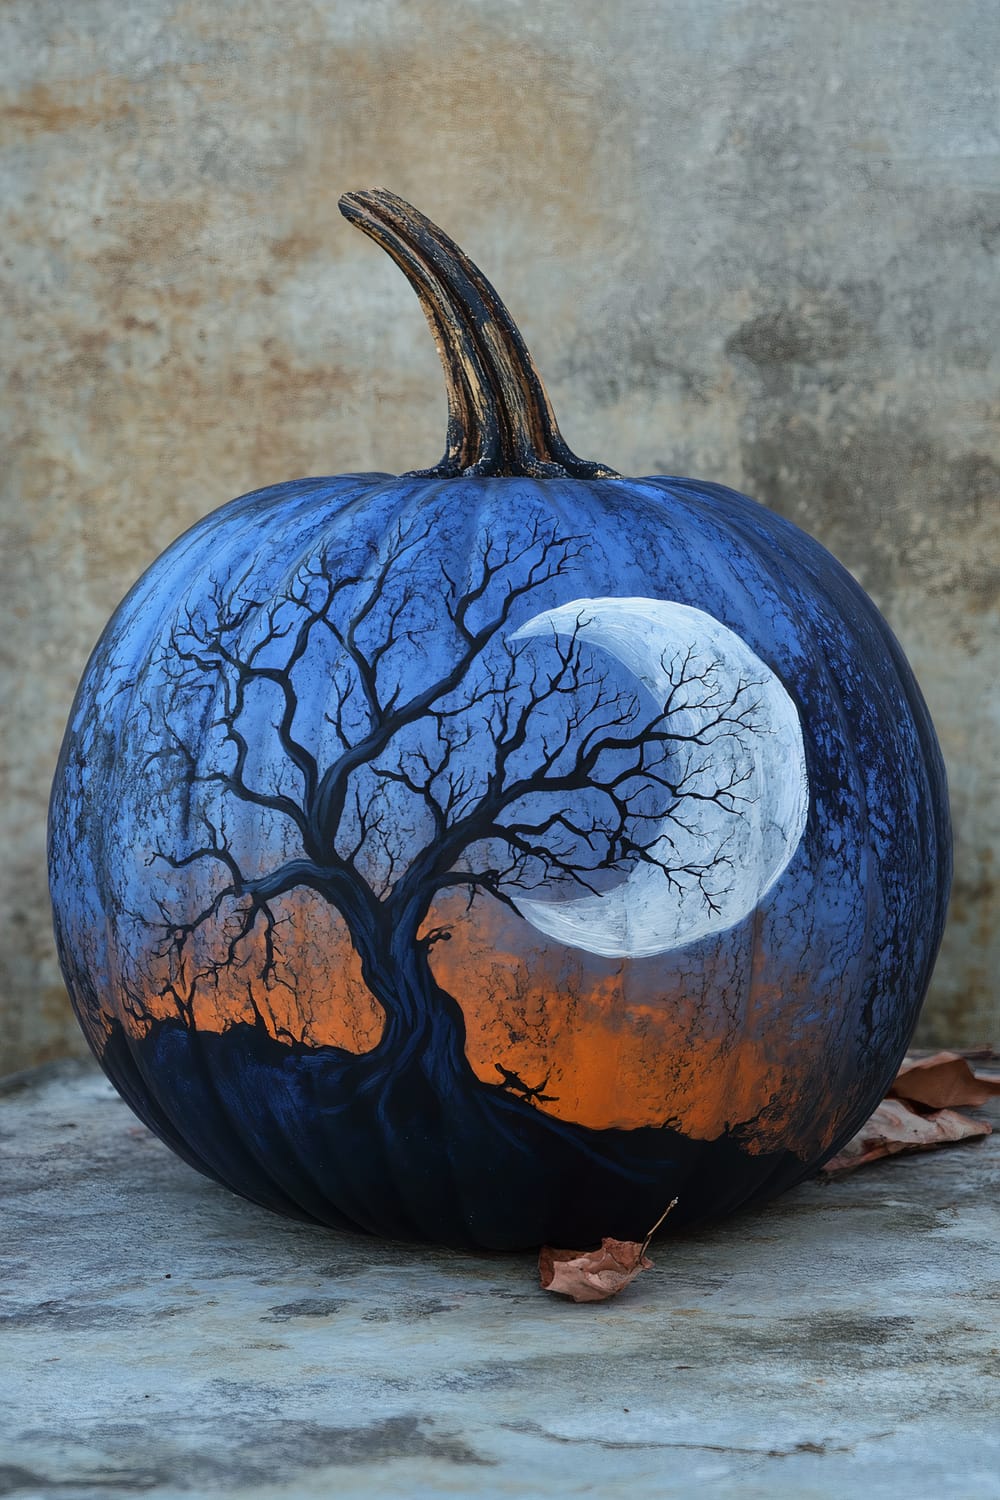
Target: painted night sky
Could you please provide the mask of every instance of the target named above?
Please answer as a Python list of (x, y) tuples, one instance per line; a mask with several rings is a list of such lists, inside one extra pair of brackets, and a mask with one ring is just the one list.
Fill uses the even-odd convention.
[(111, 1077), (141, 1115), (192, 1162), (261, 1203), (329, 1222), (499, 1246), (545, 1240), (550, 1222), (593, 1233), (641, 1234), (676, 1192), (683, 1219), (720, 1211), (795, 1180), (859, 1123), (892, 1074), (912, 1028), (939, 938), (947, 886), (947, 811), (941, 762), (917, 687), (883, 620), (842, 568), (803, 533), (731, 491), (687, 481), (423, 480), (366, 475), (299, 482), (248, 495), (206, 518), (153, 565), (112, 619), (81, 684), (53, 793), (50, 856), (60, 953), (75, 1006)]

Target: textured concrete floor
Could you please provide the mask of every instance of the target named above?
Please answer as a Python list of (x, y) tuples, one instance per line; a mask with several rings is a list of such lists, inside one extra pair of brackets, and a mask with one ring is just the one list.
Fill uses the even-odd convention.
[(984, 1143), (875, 1167), (838, 1183), (805, 1185), (766, 1210), (712, 1230), (658, 1243), (656, 1268), (610, 1305), (575, 1308), (538, 1291), (532, 1257), (474, 1257), (369, 1241), (281, 1221), (193, 1174), (138, 1124), (92, 1065), (67, 1061), (9, 1080), (0, 1099), (0, 1147), (3, 1151), (0, 1495), (24, 1497), (187, 1496), (499, 1496), (718, 1497), (811, 1500), (989, 1500), (1000, 1495), (1000, 1330), (1000, 1133)]

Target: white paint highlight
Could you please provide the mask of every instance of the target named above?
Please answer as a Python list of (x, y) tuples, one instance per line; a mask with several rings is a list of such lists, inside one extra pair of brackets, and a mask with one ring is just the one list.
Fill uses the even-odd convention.
[[(807, 818), (809, 795), (801, 728), (796, 707), (778, 678), (740, 637), (708, 613), (679, 603), (648, 598), (581, 598), (535, 616), (511, 635), (511, 640), (543, 635), (578, 637), (609, 653), (629, 669), (662, 707), (671, 691), (671, 671), (690, 649), (692, 670), (710, 690), (712, 699), (728, 699), (746, 682), (739, 706), (753, 705), (747, 729), (708, 732), (709, 748), (698, 753), (712, 764), (690, 786), (707, 795), (734, 775), (740, 778), (738, 812), (729, 811), (717, 802), (687, 798), (675, 817), (665, 819), (648, 844), (652, 855), (677, 871), (672, 879), (658, 866), (639, 862), (620, 884), (603, 893), (549, 901), (517, 896), (515, 906), (530, 924), (558, 941), (609, 957), (646, 956), (674, 949), (728, 928), (750, 914), (785, 869), (801, 839)], [(703, 731), (708, 713), (692, 703), (672, 711), (668, 726), (680, 735)], [(707, 874), (704, 891), (683, 866), (702, 867), (721, 851), (726, 862)], [(674, 753), (684, 759), (685, 745), (679, 744)]]

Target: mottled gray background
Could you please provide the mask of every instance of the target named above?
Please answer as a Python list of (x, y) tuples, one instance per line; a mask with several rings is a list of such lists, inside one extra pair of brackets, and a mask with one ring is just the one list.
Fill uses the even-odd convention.
[(572, 445), (629, 472), (685, 472), (738, 486), (809, 528), (847, 564), (884, 610), (913, 662), (937, 723), (952, 777), (958, 872), (951, 921), (924, 1021), (924, 1039), (997, 1040), (1000, 943), (994, 864), (1000, 826), (998, 673), (1000, 210), (1000, 12), (994, 0), (555, 0), (537, 5), (506, 0), (6, 0), (0, 13), (3, 98), (8, 459), (5, 463), (4, 709), (2, 1066), (81, 1049), (53, 955), (43, 868), (47, 789), (74, 686), (102, 623), (135, 577), (182, 528), (236, 493), (295, 475), (432, 463), (443, 445), (444, 399), (433, 348), (415, 300), (397, 270), (337, 214), (340, 190), (383, 183), (417, 202), (480, 261), (520, 320)]

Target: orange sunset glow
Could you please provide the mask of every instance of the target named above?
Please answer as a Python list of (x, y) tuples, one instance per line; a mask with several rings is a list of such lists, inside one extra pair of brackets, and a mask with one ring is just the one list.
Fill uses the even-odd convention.
[[(440, 934), (429, 951), (435, 979), (462, 1004), (467, 1026), (466, 1055), (483, 1084), (528, 1090), (531, 1103), (548, 1114), (596, 1129), (668, 1125), (692, 1138), (710, 1140), (748, 1120), (757, 1119), (746, 1149), (760, 1153), (788, 1140), (791, 1122), (810, 1119), (809, 1095), (828, 1094), (831, 1079), (821, 1072), (822, 1031), (815, 1035), (814, 1049), (794, 1023), (796, 1011), (809, 1003), (804, 976), (794, 976), (781, 986), (770, 979), (756, 926), (748, 925), (742, 951), (732, 942), (699, 959), (681, 952), (644, 959), (609, 959), (550, 941), (490, 896), (468, 903), (458, 891), (431, 909), (423, 932)], [(266, 955), (264, 926), (260, 922), (233, 962), (193, 985), (193, 1021), (201, 1030), (222, 1031), (235, 1022), (262, 1023), (276, 1039), (363, 1053), (376, 1047), (383, 1029), (383, 1010), (365, 984), (358, 959), (341, 916), (320, 898), (302, 888), (274, 903), (275, 964), (268, 983), (261, 979)], [(220, 929), (208, 923), (192, 937), (185, 974), (204, 973), (220, 955)], [(176, 996), (167, 985), (145, 1001), (150, 1017), (174, 1012)]]
[[(467, 1023), (466, 1055), (483, 1082), (498, 1082), (498, 1063), (554, 1099), (539, 1106), (554, 1115), (597, 1129), (668, 1125), (693, 1138), (710, 1139), (766, 1111), (750, 1150), (765, 1151), (788, 1134), (789, 1120), (802, 1115), (802, 1092), (811, 1082), (801, 1042), (793, 1042), (788, 1019), (804, 996), (806, 980), (797, 979), (798, 994), (762, 981), (763, 955), (746, 953), (754, 971), (750, 983), (732, 980), (733, 1008), (727, 1027), (718, 1025), (726, 990), (719, 971), (733, 964), (731, 955), (684, 969), (684, 953), (641, 959), (610, 959), (550, 942), (498, 902), (486, 898), (466, 913), (464, 900), (452, 898), (451, 942), (435, 945), (431, 958), (438, 983), (462, 999)], [(434, 921), (441, 923), (447, 914), (439, 907)], [(785, 1026), (775, 1026), (775, 1014), (785, 1016)]]

